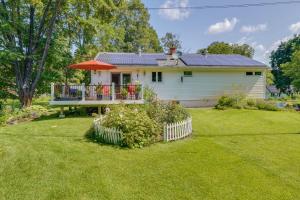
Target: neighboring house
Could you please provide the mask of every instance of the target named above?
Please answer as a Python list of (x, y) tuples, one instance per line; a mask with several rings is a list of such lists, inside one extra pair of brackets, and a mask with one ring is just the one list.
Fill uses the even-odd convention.
[[(214, 104), (221, 95), (240, 93), (252, 98), (259, 98), (264, 99), (266, 94), (266, 71), (270, 69), (264, 64), (244, 56), (238, 55), (218, 55), (184, 54), (178, 57), (177, 54), (149, 53), (100, 53), (94, 58), (96, 60), (115, 65), (116, 69), (104, 70), (91, 70), (91, 85), (113, 85), (112, 91), (113, 95), (105, 101), (94, 101), (93, 105), (97, 104), (118, 103), (118, 94), (122, 93), (120, 86), (137, 83), (142, 84), (143, 88), (146, 86), (153, 89), (156, 92), (159, 99), (167, 101), (177, 101), (188, 107), (206, 106)], [(137, 98), (126, 98), (126, 103), (140, 103), (142, 99), (141, 95)], [(55, 106), (61, 103), (54, 102)]]
[(267, 91), (266, 89), (266, 96), (269, 97), (279, 97), (280, 95), (280, 90), (278, 89), (277, 88), (275, 85), (270, 85), (266, 87)]

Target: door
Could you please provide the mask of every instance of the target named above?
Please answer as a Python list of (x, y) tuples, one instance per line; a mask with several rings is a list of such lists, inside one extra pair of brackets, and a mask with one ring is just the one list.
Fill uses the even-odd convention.
[(115, 97), (116, 99), (120, 99), (120, 95), (121, 81), (121, 73), (112, 73), (111, 76), (111, 83), (114, 83), (115, 85)]
[(121, 74), (119, 73), (112, 73), (111, 78), (111, 82), (115, 84), (116, 85), (120, 85), (120, 81), (121, 79), (120, 78)]

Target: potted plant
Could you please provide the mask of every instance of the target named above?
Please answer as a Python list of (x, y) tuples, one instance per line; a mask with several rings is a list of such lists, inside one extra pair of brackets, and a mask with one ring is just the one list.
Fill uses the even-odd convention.
[(98, 100), (102, 100), (103, 95), (102, 91), (103, 93), (103, 87), (101, 83), (100, 84), (96, 86), (96, 90), (97, 98)]
[(136, 84), (135, 95), (135, 99), (138, 100), (141, 90), (142, 89), (141, 84)]
[(120, 91), (122, 99), (126, 99), (128, 95), (128, 92), (126, 88), (121, 88), (121, 91)]

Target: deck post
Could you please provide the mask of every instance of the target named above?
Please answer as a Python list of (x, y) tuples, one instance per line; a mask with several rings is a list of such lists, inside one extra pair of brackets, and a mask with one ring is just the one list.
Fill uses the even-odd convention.
[(60, 113), (59, 118), (64, 118), (65, 117), (64, 112), (64, 107), (62, 107), (64, 106), (60, 107)]
[(54, 90), (54, 83), (51, 83), (51, 101), (54, 101), (54, 93), (55, 95)]
[(82, 101), (85, 101), (85, 83), (82, 83)]
[(112, 101), (116, 100), (115, 99), (115, 84), (116, 83), (112, 82)]

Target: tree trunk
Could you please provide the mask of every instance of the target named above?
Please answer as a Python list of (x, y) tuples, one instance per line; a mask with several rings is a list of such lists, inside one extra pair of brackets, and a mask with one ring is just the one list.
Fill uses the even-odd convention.
[(22, 91), (22, 94), (20, 95), (19, 96), (20, 101), (22, 108), (28, 107), (32, 105), (32, 101), (33, 97), (30, 93), (29, 91)]

